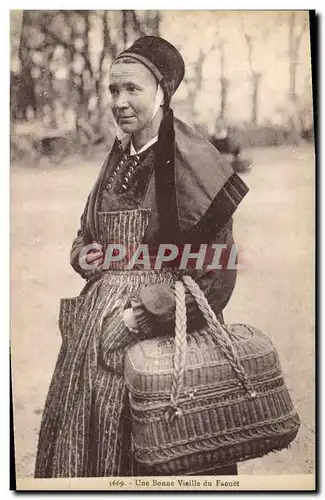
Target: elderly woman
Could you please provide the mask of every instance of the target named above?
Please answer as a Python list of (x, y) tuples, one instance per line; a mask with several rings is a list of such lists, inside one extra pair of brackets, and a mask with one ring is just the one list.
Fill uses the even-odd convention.
[[(175, 244), (180, 248), (187, 242), (196, 247), (202, 243), (232, 245), (232, 215), (248, 189), (210, 143), (181, 121), (173, 117), (169, 101), (184, 77), (184, 62), (178, 51), (168, 42), (158, 37), (139, 38), (131, 47), (118, 55), (111, 67), (109, 88), (112, 96), (112, 110), (116, 122), (117, 136), (90, 194), (81, 219), (81, 225), (71, 249), (71, 265), (87, 282), (79, 297), (61, 300), (59, 324), (63, 340), (44, 410), (38, 445), (35, 477), (82, 477), (140, 475), (156, 475), (154, 468), (144, 470), (132, 462), (127, 397), (123, 374), (124, 350), (141, 339), (173, 333), (174, 326), (175, 301), (173, 284), (181, 271), (190, 274), (199, 284), (219, 318), (233, 291), (236, 275), (235, 269), (189, 269), (180, 271), (175, 263), (145, 269), (139, 263), (131, 269), (126, 264), (127, 258), (140, 243), (146, 243), (150, 251), (150, 261), (154, 262), (159, 244)], [(190, 331), (204, 327), (204, 319), (189, 295), (186, 300)], [(113, 244), (123, 245), (126, 251), (125, 259), (111, 259), (109, 266), (104, 260), (106, 249)], [(235, 467), (213, 473), (229, 474), (237, 472)]]

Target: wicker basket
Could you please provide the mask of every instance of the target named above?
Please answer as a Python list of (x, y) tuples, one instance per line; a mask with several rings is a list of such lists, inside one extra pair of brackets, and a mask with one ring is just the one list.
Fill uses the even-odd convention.
[[(129, 392), (132, 426), (132, 442), (135, 460), (146, 467), (154, 466), (156, 471), (166, 475), (199, 473), (263, 455), (287, 447), (297, 434), (300, 422), (284, 381), (277, 352), (269, 338), (257, 329), (246, 325), (236, 324), (227, 327), (221, 326), (197, 284), (190, 277), (185, 277), (175, 284), (176, 302), (176, 339), (169, 337), (139, 342), (127, 351), (125, 362), (125, 377)], [(207, 327), (199, 332), (186, 336), (185, 292), (183, 281), (194, 296), (207, 321)]]

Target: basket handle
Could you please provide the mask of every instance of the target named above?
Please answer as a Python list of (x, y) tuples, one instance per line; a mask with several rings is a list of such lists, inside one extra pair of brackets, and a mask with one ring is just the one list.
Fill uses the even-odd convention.
[(175, 312), (175, 351), (173, 361), (173, 374), (172, 387), (170, 397), (170, 405), (174, 412), (174, 416), (178, 416), (182, 413), (178, 406), (178, 401), (183, 385), (183, 377), (185, 369), (187, 344), (187, 318), (186, 313), (185, 290), (184, 284), (180, 281), (176, 281), (175, 286), (176, 314)]
[(250, 398), (256, 397), (256, 393), (238, 357), (238, 355), (231, 342), (227, 329), (221, 325), (202, 291), (195, 281), (189, 276), (183, 276), (180, 281), (175, 282), (176, 315), (175, 316), (175, 343), (174, 366), (172, 388), (170, 398), (170, 405), (175, 411), (175, 415), (180, 415), (181, 411), (178, 407), (178, 401), (183, 385), (183, 377), (185, 369), (186, 357), (186, 333), (187, 325), (185, 295), (184, 283), (193, 296), (208, 325), (209, 331), (215, 341), (218, 345), (229, 362), (236, 375)]

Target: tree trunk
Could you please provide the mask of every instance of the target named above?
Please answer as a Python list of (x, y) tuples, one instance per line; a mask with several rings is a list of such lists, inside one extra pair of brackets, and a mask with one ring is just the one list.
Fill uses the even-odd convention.
[(127, 34), (128, 20), (128, 11), (126, 10), (122, 10), (122, 26), (123, 44), (123, 48), (124, 50), (127, 48), (128, 32)]
[(289, 120), (291, 130), (291, 134), (294, 142), (297, 146), (301, 141), (299, 119), (297, 115), (297, 96), (296, 91), (297, 71), (299, 60), (299, 51), (302, 37), (307, 26), (307, 18), (305, 18), (301, 24), (297, 34), (297, 28), (299, 28), (299, 22), (297, 17), (298, 13), (296, 12), (291, 12), (289, 19), (288, 55), (289, 57), (289, 86), (288, 90), (289, 94), (289, 100), (291, 104)]
[(222, 119), (226, 118), (225, 117), (226, 109), (228, 93), (229, 84), (228, 80), (225, 76), (225, 58), (224, 45), (221, 41), (219, 45), (220, 57), (220, 95), (221, 99), (220, 100), (220, 112), (219, 117)]
[(160, 30), (161, 16), (160, 11), (157, 10), (154, 17), (153, 28), (153, 35), (158, 36), (160, 36)]
[(30, 50), (26, 46), (23, 40), (22, 40), (19, 46), (18, 56), (20, 63), (20, 71), (18, 76), (17, 74), (18, 89), (19, 95), (17, 99), (18, 103), (17, 108), (18, 115), (27, 119), (27, 115), (26, 115), (28, 108), (32, 108), (35, 114), (36, 112), (36, 98), (34, 86), (34, 81), (32, 77), (32, 63)]
[(306, 19), (300, 24), (300, 29), (298, 33), (296, 28), (299, 27), (297, 20), (297, 12), (291, 12), (289, 19), (289, 35), (288, 44), (289, 66), (289, 96), (293, 103), (296, 101), (296, 88), (297, 70), (299, 59), (299, 51), (302, 37), (307, 26)]
[(289, 46), (288, 50), (289, 54), (289, 97), (293, 104), (296, 100), (296, 81), (297, 59), (297, 53), (294, 32), (296, 22), (296, 12), (291, 12), (289, 20)]
[(255, 126), (258, 122), (259, 100), (259, 93), (261, 77), (262, 75), (256, 71), (252, 72), (252, 110), (251, 123)]
[(224, 77), (222, 77), (220, 81), (221, 89), (221, 98), (220, 113), (219, 117), (222, 119), (225, 119), (227, 102), (229, 83), (228, 79)]

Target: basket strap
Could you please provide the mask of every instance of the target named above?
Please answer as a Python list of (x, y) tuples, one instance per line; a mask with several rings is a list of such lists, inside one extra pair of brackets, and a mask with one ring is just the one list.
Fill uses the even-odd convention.
[(187, 319), (186, 314), (185, 291), (184, 284), (180, 281), (176, 281), (175, 286), (176, 314), (175, 312), (175, 351), (173, 361), (174, 365), (172, 387), (170, 397), (170, 405), (174, 411), (174, 416), (179, 416), (181, 412), (178, 406), (178, 399), (179, 399), (183, 384), (183, 377), (185, 369), (187, 341)]
[(242, 384), (250, 398), (255, 398), (256, 393), (246, 373), (230, 340), (229, 334), (224, 327), (222, 327), (215, 314), (202, 291), (195, 281), (189, 276), (183, 276), (181, 279), (195, 299), (208, 325), (209, 331), (229, 362), (236, 375)]

